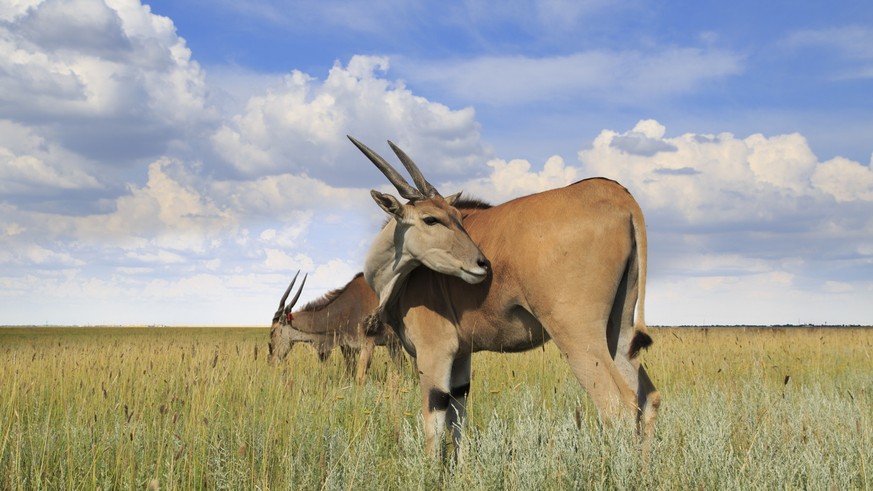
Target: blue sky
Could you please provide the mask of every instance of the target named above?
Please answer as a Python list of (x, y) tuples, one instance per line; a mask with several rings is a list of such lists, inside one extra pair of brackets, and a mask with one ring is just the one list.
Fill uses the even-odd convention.
[(607, 1), (483, 2), (337, 2), (64, 0), (15, 0), (0, 7), (0, 324), (267, 324), (289, 278), (298, 269), (311, 273), (303, 301), (346, 283), (361, 266), (370, 238), (384, 218), (367, 190), (388, 187), (379, 173), (344, 139), (350, 133), (383, 153), (388, 138), (404, 147), (445, 194), (461, 189), (496, 203), (596, 175), (617, 179), (630, 189), (647, 213), (650, 247), (648, 321), (655, 324), (873, 323), (873, 61), (873, 6), (868, 2), (673, 2)]

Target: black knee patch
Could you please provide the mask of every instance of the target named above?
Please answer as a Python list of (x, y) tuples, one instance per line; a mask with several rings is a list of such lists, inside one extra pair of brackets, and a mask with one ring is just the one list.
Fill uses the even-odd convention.
[(448, 409), (451, 395), (448, 393), (438, 389), (431, 389), (428, 398), (428, 406), (430, 411), (445, 411)]
[(457, 387), (453, 387), (451, 390), (451, 397), (456, 399), (465, 397), (469, 394), (470, 384), (468, 383)]
[(645, 349), (652, 345), (653, 341), (649, 335), (643, 332), (638, 331), (634, 336), (630, 345), (628, 356), (632, 358), (636, 357), (641, 349)]

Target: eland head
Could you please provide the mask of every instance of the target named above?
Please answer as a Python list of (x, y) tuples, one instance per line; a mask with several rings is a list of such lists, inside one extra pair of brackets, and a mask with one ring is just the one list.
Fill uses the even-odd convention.
[(403, 203), (393, 195), (372, 190), (371, 195), (376, 202), (393, 219), (382, 232), (392, 234), (389, 247), (375, 253), (392, 254), (394, 260), (386, 262), (396, 271), (413, 268), (420, 264), (439, 273), (458, 277), (470, 284), (480, 283), (486, 278), (490, 270), (490, 263), (465, 230), (460, 212), (452, 205), (461, 193), (444, 197), (424, 177), (416, 165), (405, 152), (389, 141), (389, 145), (412, 177), (415, 187), (411, 186), (385, 159), (359, 141), (350, 136), (350, 140), (365, 154), (388, 179), (407, 203)]
[(280, 301), (279, 307), (273, 317), (270, 336), (269, 349), (269, 362), (274, 365), (276, 364), (286, 356), (291, 347), (291, 342), (292, 331), (288, 328), (293, 326), (293, 317), (292, 310), (294, 306), (299, 298), (308, 275), (305, 275), (298, 290), (291, 302), (286, 307), (286, 301), (299, 275), (299, 270), (285, 291)]

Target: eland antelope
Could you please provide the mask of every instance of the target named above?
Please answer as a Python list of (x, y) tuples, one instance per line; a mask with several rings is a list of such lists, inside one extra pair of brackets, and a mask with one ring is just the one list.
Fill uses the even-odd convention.
[(644, 323), (644, 305), (647, 251), (646, 229), (642, 211), (629, 192), (616, 182), (602, 178), (587, 179), (561, 188), (522, 197), (494, 207), (461, 211), (454, 206), (459, 194), (443, 197), (424, 177), (412, 160), (392, 142), (388, 142), (417, 185), (413, 188), (384, 158), (353, 138), (348, 137), (392, 183), (406, 203), (389, 194), (371, 190), (372, 198), (390, 217), (376, 237), (367, 255), (364, 276), (379, 296), (379, 316), (396, 330), (406, 350), (416, 357), (419, 372), (427, 452), (438, 453), (436, 444), (448, 423), (456, 449), (471, 379), (471, 354), (478, 351), (516, 352), (531, 349), (552, 339), (565, 356), (575, 376), (590, 395), (604, 422), (633, 418), (644, 441), (653, 431), (660, 397), (638, 358), (639, 351), (652, 343)]
[(322, 297), (307, 304), (297, 311), (292, 311), (301, 293), (306, 280), (305, 276), (293, 300), (286, 307), (285, 302), (298, 276), (299, 271), (282, 296), (278, 309), (273, 318), (269, 346), (269, 362), (275, 365), (285, 358), (295, 343), (300, 342), (312, 345), (316, 350), (321, 361), (325, 361), (335, 347), (339, 346), (343, 355), (347, 374), (352, 375), (357, 358), (357, 381), (362, 382), (370, 363), (375, 345), (386, 346), (396, 366), (402, 366), (403, 357), (397, 337), (392, 330), (386, 328), (373, 314), (379, 303), (376, 295), (363, 278), (363, 274), (359, 273), (344, 287), (330, 291)]

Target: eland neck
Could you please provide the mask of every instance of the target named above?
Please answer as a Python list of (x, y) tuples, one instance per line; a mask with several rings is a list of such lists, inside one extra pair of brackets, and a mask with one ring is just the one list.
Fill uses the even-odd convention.
[(379, 299), (379, 309), (383, 308), (394, 296), (407, 277), (420, 263), (404, 250), (402, 236), (398, 230), (396, 220), (392, 219), (378, 234), (366, 257), (364, 268), (364, 276), (367, 282), (376, 293)]

